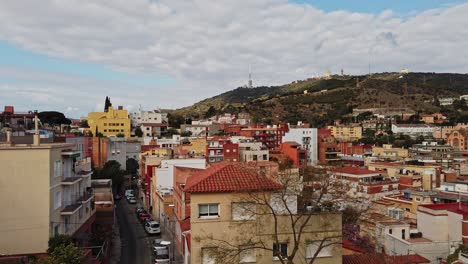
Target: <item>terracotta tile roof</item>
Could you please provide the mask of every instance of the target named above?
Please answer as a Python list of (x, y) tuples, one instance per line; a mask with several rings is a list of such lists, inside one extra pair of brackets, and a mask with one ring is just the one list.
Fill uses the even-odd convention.
[(346, 239), (343, 239), (342, 243), (342, 247), (349, 250), (356, 252), (363, 253), (365, 253), (365, 251), (350, 241)]
[(343, 264), (414, 264), (429, 263), (431, 261), (417, 254), (408, 255), (400, 256), (389, 256), (382, 254), (373, 253), (371, 254), (347, 255), (343, 255)]
[(377, 171), (373, 171), (356, 167), (341, 167), (343, 168), (338, 168), (334, 169), (334, 172), (350, 174), (357, 175), (375, 174), (379, 174), (379, 172)]
[(214, 165), (207, 169), (188, 178), (184, 191), (191, 193), (209, 193), (228, 192), (251, 191), (271, 191), (281, 189), (281, 185), (272, 179), (262, 176), (251, 169), (243, 167), (238, 163), (230, 163), (222, 162)]

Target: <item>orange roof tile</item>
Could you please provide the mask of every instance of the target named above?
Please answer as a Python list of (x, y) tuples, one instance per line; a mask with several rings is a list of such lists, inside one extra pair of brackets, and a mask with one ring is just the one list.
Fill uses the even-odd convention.
[(184, 191), (191, 193), (209, 193), (228, 192), (251, 191), (268, 191), (279, 190), (283, 186), (272, 179), (268, 178), (257, 173), (251, 169), (243, 167), (238, 163), (230, 163), (222, 162), (212, 166), (209, 168), (188, 178)]

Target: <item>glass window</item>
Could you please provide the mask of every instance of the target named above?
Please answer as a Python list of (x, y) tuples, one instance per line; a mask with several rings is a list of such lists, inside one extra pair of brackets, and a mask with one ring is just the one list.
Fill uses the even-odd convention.
[(219, 215), (219, 209), (218, 211), (219, 204), (199, 204), (199, 216), (200, 218), (207, 217), (218, 217)]
[(243, 202), (241, 203), (232, 203), (231, 207), (232, 209), (232, 219), (235, 220), (254, 220), (256, 217), (256, 207), (255, 203)]
[(62, 176), (62, 161), (60, 160), (58, 160), (54, 162), (54, 176), (57, 177)]
[(254, 263), (256, 262), (256, 258), (255, 249), (244, 249), (239, 253), (239, 257), (240, 259), (239, 263)]
[(56, 191), (54, 194), (54, 210), (55, 210), (61, 207), (61, 193), (60, 191)]
[[(326, 257), (331, 257), (332, 255), (332, 248), (330, 245), (329, 247), (330, 241), (320, 241), (314, 241), (312, 242), (307, 244), (307, 247), (306, 258), (313, 258), (314, 255), (319, 251), (317, 255), (317, 258)], [(322, 242), (322, 248), (319, 247)]]
[(202, 264), (214, 264), (216, 263), (215, 256), (215, 249), (211, 248), (202, 248)]
[(279, 259), (280, 256), (283, 259), (287, 257), (287, 243), (274, 243), (273, 246), (273, 259)]

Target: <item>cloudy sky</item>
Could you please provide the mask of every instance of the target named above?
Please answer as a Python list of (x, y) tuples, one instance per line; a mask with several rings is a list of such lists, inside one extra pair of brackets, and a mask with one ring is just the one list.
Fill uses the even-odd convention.
[(366, 73), (370, 62), (372, 72), (395, 71), (405, 68), (415, 71), (468, 73), (468, 2), (453, 0), (295, 0), (115, 0), (1, 0), (0, 5), (0, 109), (5, 105), (14, 105), (17, 110), (59, 110), (71, 117), (79, 117), (96, 110), (102, 110), (105, 96), (110, 96), (113, 104), (136, 110), (140, 105), (145, 109), (181, 107), (245, 84), (251, 67), (255, 85), (277, 85), (322, 74), (328, 70), (336, 73), (343, 69), (347, 73)]

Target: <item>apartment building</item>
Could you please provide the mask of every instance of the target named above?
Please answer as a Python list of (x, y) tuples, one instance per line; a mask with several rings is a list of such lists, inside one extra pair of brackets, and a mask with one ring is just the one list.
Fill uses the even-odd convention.
[(254, 138), (255, 141), (260, 142), (264, 145), (268, 147), (269, 149), (273, 149), (277, 147), (282, 143), (282, 139), (285, 134), (289, 131), (288, 125), (284, 124), (269, 126), (259, 125), (253, 125), (246, 128), (242, 128), (240, 132), (240, 136), (246, 136), (244, 137)]
[(412, 137), (425, 136), (432, 136), (435, 127), (431, 125), (425, 124), (392, 124), (392, 129), (391, 129), (394, 134), (397, 134), (408, 135)]
[(458, 150), (464, 151), (468, 150), (468, 131), (465, 129), (457, 129), (459, 130), (454, 130), (447, 135), (447, 144), (451, 146), (452, 146)]
[(112, 136), (116, 136), (120, 134), (124, 135), (125, 138), (129, 138), (131, 135), (131, 122), (128, 116), (128, 111), (123, 109), (123, 107), (119, 106), (118, 109), (114, 109), (111, 105), (106, 112), (92, 112), (88, 114), (88, 119), (89, 131), (95, 136), (96, 133), (100, 133), (106, 137)]
[(145, 123), (166, 124), (167, 127), (168, 120), (167, 113), (163, 113), (159, 110), (154, 110), (146, 111), (140, 110), (142, 111), (138, 111), (132, 112), (129, 115), (129, 116), (131, 120), (132, 127), (136, 127), (141, 125)]
[(378, 146), (373, 146), (372, 149), (372, 155), (373, 157), (377, 157), (379, 159), (396, 161), (397, 160), (402, 160), (409, 157), (409, 154), (408, 149), (400, 148), (395, 148), (390, 144), (383, 144), (382, 148)]
[(282, 142), (280, 147), (270, 151), (270, 155), (272, 159), (275, 159), (280, 162), (284, 162), (285, 160), (290, 159), (294, 167), (306, 167), (308, 163), (307, 154), (307, 150), (303, 149), (299, 143), (295, 142)]
[(126, 170), (127, 151), (126, 140), (125, 138), (113, 137), (106, 138), (104, 137), (92, 137), (92, 160), (94, 167), (98, 168), (102, 168), (107, 161), (113, 160), (117, 161), (121, 165), (121, 169)]
[(206, 160), (210, 163), (220, 162), (225, 161), (237, 162), (240, 160), (239, 155), (239, 144), (233, 142), (227, 137), (213, 137), (211, 138), (207, 138), (206, 143)]
[(351, 124), (347, 125), (339, 125), (327, 126), (327, 129), (331, 130), (331, 134), (338, 140), (343, 141), (355, 141), (362, 138), (362, 128), (360, 124)]
[(338, 163), (341, 159), (339, 155), (341, 152), (334, 136), (332, 135), (330, 130), (326, 129), (318, 129), (318, 161), (322, 164), (334, 164)]
[(0, 255), (33, 254), (45, 253), (48, 248), (48, 241), (50, 237), (60, 234), (72, 235), (81, 245), (86, 245), (85, 237), (89, 237), (91, 227), (95, 218), (94, 194), (91, 185), (91, 159), (81, 159), (80, 152), (75, 149), (75, 145), (66, 143), (40, 144), (39, 134), (32, 145), (10, 144), (0, 144), (0, 182), (5, 183), (0, 185), (0, 192), (2, 196), (0, 200), (0, 208), (4, 208), (4, 212), (0, 216)]
[(80, 152), (80, 156), (83, 158), (92, 157), (92, 137), (77, 137), (73, 136), (71, 137), (66, 137), (65, 141), (66, 143), (70, 143), (76, 145), (76, 150)]
[(296, 142), (300, 144), (301, 148), (307, 151), (307, 165), (316, 165), (318, 162), (318, 143), (317, 128), (292, 128), (287, 132), (286, 132), (282, 139), (283, 142)]
[(267, 147), (265, 146), (260, 142), (254, 142), (246, 140), (242, 140), (238, 142), (239, 148), (239, 157), (240, 161), (246, 162), (255, 161), (269, 161), (269, 151)]
[[(230, 245), (234, 245), (234, 250), (245, 248), (232, 256), (240, 263), (251, 263), (268, 264), (278, 262), (279, 258), (288, 255), (293, 249), (295, 237), (289, 224), (291, 220), (289, 214), (283, 213), (285, 209), (275, 202), (276, 192), (284, 188), (271, 178), (262, 176), (251, 170), (231, 164), (219, 163), (204, 171), (188, 177), (183, 191), (190, 194), (190, 237), (190, 258), (190, 263), (222, 263), (223, 256), (226, 252), (226, 245), (221, 241), (228, 241)], [(341, 229), (341, 215), (330, 212), (310, 213), (311, 219), (306, 223), (306, 227), (301, 233), (298, 252), (292, 262), (300, 263), (310, 260), (317, 251), (320, 241), (337, 241), (337, 245), (332, 245), (319, 251), (314, 263), (341, 263)], [(277, 213), (278, 232), (273, 231), (275, 226), (272, 214), (264, 214), (268, 210), (265, 205), (252, 197), (262, 197), (273, 206)], [(249, 248), (253, 243), (257, 245), (263, 244), (263, 248)], [(297, 211), (297, 207), (291, 208)]]
[(182, 124), (181, 127), (181, 131), (182, 133), (186, 132), (190, 132), (192, 136), (198, 137), (203, 136), (213, 136), (218, 133), (219, 133), (219, 125), (217, 124), (197, 124), (191, 123), (193, 124)]
[(376, 235), (380, 238), (382, 247), (385, 252), (390, 255), (404, 255), (409, 252), (418, 254), (428, 259), (433, 263), (438, 263), (441, 259), (446, 259), (448, 255), (454, 252), (460, 245), (468, 243), (468, 224), (465, 220), (468, 216), (468, 206), (460, 203), (452, 203), (450, 204), (442, 204), (420, 205), (417, 210), (417, 230), (411, 230), (409, 225), (401, 225), (400, 229), (394, 232), (393, 228), (385, 230), (378, 231)]

